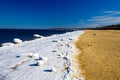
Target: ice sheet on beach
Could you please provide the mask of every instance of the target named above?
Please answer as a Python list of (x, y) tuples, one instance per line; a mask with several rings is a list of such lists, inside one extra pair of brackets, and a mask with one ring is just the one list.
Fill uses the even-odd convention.
[[(12, 46), (8, 46), (0, 47), (0, 80), (67, 80), (68, 75), (70, 70), (69, 54), (71, 53), (71, 47), (70, 43), (79, 35), (83, 33), (83, 31), (73, 31), (75, 32), (71, 32), (54, 36), (46, 37), (30, 41), (26, 41), (20, 44), (17, 44)], [(28, 57), (21, 56), (28, 53), (32, 53), (32, 55), (36, 53), (39, 54), (40, 57), (43, 57), (47, 59), (45, 63), (41, 66), (36, 65), (36, 59)]]

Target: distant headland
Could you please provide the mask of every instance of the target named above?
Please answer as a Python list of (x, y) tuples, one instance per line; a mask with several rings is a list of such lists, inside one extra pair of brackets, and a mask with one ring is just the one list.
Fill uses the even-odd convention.
[(120, 24), (117, 24), (115, 25), (102, 26), (93, 28), (49, 28), (52, 30), (120, 30)]
[(116, 24), (114, 25), (109, 25), (105, 26), (93, 27), (95, 28), (91, 27), (84, 28), (78, 27), (71, 27), (67, 28), (63, 27), (57, 27), (45, 29), (20, 29), (22, 28), (18, 29), (16, 28), (17, 29), (13, 28), (8, 29), (10, 28), (0, 28), (2, 30), (33, 30), (37, 31), (40, 30), (120, 30), (120, 24)]

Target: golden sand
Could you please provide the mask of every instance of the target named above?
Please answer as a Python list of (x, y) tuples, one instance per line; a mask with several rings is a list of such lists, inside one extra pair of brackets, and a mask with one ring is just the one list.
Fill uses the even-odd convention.
[(79, 68), (83, 70), (82, 74), (85, 76), (85, 80), (120, 80), (120, 30), (87, 30), (76, 42), (76, 44), (75, 42), (77, 48), (81, 50), (81, 53), (78, 55), (79, 65), (80, 63)]

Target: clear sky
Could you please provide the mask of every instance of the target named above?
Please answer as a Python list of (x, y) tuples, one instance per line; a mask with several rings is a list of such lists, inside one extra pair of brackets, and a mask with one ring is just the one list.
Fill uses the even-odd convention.
[(117, 24), (120, 23), (120, 0), (0, 0), (0, 28), (22, 28), (35, 29), (59, 27), (95, 27), (101, 25)]

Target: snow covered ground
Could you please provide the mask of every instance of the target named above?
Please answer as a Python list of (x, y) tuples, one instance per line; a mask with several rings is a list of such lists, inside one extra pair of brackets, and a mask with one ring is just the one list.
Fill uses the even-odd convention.
[[(26, 41), (22, 43), (13, 45), (11, 46), (6, 46), (0, 47), (0, 80), (74, 80), (70, 74), (72, 73), (71, 66), (70, 57), (69, 59), (70, 53), (71, 55), (73, 51), (71, 44), (71, 42), (77, 38), (77, 36), (81, 35), (84, 31), (73, 31), (75, 32), (70, 32), (63, 34), (50, 36), (48, 37), (42, 37), (42, 38), (30, 41)], [(37, 54), (37, 56), (35, 57), (32, 56), (35, 54)], [(38, 65), (37, 66), (38, 62), (43, 65)], [(40, 58), (44, 58), (46, 60), (44, 60)], [(78, 80), (83, 80), (81, 79), (75, 79)]]

